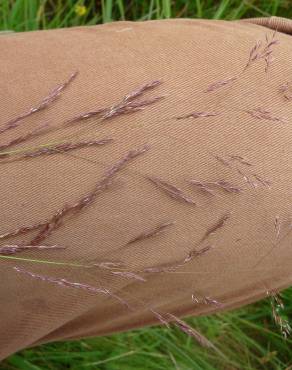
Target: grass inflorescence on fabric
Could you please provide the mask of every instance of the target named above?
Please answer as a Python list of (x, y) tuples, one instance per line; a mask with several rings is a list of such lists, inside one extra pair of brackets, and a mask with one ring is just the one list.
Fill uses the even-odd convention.
[[(142, 329), (115, 335), (71, 342), (52, 343), (23, 351), (10, 357), (0, 365), (0, 370), (61, 370), (70, 369), (137, 370), (192, 369), (196, 370), (237, 369), (292, 369), (291, 350), (292, 341), (291, 337), (284, 340), (275, 323), (274, 311), (270, 306), (276, 303), (268, 298), (255, 304), (230, 312), (204, 317), (198, 317), (186, 320), (189, 324), (205, 334), (215, 347), (224, 353), (224, 358), (201, 347), (177, 328), (169, 329), (163, 326)], [(135, 20), (140, 21), (169, 18), (193, 18), (226, 19), (230, 20), (252, 17), (283, 16), (292, 19), (292, 8), (290, 0), (185, 0), (172, 1), (168, 0), (135, 0), (131, 1), (117, 0), (96, 1), (92, 0), (78, 1), (65, 0), (61, 1), (35, 0), (0, 0), (0, 36), (7, 33), (43, 29), (48, 29), (97, 24), (123, 20)], [(281, 321), (292, 316), (292, 287), (280, 295), (284, 305), (283, 313), (285, 317)], [(285, 99), (291, 99), (289, 85), (284, 85), (281, 90)], [(266, 117), (269, 112), (258, 110), (250, 113)], [(219, 85), (212, 85), (209, 90), (215, 89)], [(275, 221), (277, 234), (279, 221)], [(268, 115), (274, 119), (279, 117)]]

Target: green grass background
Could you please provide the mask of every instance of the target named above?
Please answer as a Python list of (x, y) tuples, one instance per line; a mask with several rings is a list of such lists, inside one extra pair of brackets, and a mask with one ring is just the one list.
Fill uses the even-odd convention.
[[(189, 323), (199, 330), (223, 352), (221, 356), (209, 350), (202, 349), (195, 342), (180, 331), (159, 327), (146, 328), (116, 335), (73, 342), (55, 343), (23, 351), (10, 357), (0, 365), (0, 370), (62, 370), (66, 369), (113, 370), (199, 370), (265, 369), (292, 370), (292, 339), (284, 340), (273, 322), (269, 300), (264, 301), (230, 312), (211, 316), (188, 319)], [(292, 0), (223, 0), (219, 1), (207, 0), (172, 1), (168, 0), (138, 0), (128, 1), (118, 0), (84, 1), (62, 0), (0, 0), (0, 31), (21, 31), (87, 25), (122, 20), (143, 20), (180, 17), (223, 19), (231, 20), (241, 18), (277, 15), (292, 18)], [(292, 289), (288, 289), (282, 294), (285, 305), (285, 315), (292, 320)], [(75, 5), (85, 6), (82, 12)]]
[[(7, 30), (23, 31), (47, 28), (56, 28), (115, 21), (120, 20), (142, 20), (181, 17), (221, 19), (227, 19), (231, 20), (246, 17), (253, 17), (277, 15), (277, 16), (292, 17), (292, 0), (242, 0), (189, 0), (185, 1), (179, 0), (134, 0), (130, 1), (116, 0), (103, 0), (99, 1), (93, 0), (82, 1), (70, 0), (0, 0), (0, 29)], [(86, 10), (85, 14), (81, 16), (76, 11), (76, 5), (85, 6)]]

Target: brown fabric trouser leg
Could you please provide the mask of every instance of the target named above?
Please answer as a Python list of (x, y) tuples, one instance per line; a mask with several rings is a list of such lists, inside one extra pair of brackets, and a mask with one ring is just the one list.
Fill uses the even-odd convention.
[[(41, 125), (49, 123), (49, 130), (8, 149), (15, 152), (1, 159), (0, 203), (1, 207), (1, 234), (33, 225), (40, 226), (14, 237), (1, 239), (2, 255), (1, 260), (0, 359), (23, 348), (46, 342), (105, 334), (158, 323), (156, 312), (181, 316), (206, 314), (243, 305), (265, 297), (267, 290), (286, 288), (291, 284), (291, 237), (290, 233), (292, 161), (292, 105), (289, 83), (292, 79), (291, 54), (291, 36), (280, 32), (291, 28), (291, 21), (284, 30), (280, 26), (276, 35), (268, 28), (250, 23), (200, 20), (169, 20), (139, 23), (123, 22), (99, 26), (13, 34), (0, 37), (1, 127), (35, 107), (54, 87), (63, 82), (77, 69), (80, 73), (49, 106), (17, 121), (18, 126), (1, 133), (1, 145), (29, 133)], [(105, 138), (114, 140), (103, 145), (67, 150), (25, 159), (18, 150), (47, 144), (74, 143)], [(34, 245), (67, 247), (49, 250), (29, 249), (7, 256), (2, 250), (7, 245)], [(63, 123), (83, 113), (94, 111), (105, 108), (100, 114), (68, 124)], [(138, 96), (125, 96), (143, 85), (156, 80), (162, 80)], [(221, 302), (221, 306), (203, 303), (206, 297)], [(99, 264), (102, 262), (123, 263), (119, 265)], [(192, 300), (192, 294), (199, 299), (197, 303)], [(60, 263), (39, 263), (40, 260)], [(269, 41), (273, 36), (279, 43)]]

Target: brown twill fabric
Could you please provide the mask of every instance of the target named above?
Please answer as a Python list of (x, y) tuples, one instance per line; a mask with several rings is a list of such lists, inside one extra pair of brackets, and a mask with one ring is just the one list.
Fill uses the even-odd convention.
[[(42, 260), (85, 263), (96, 261), (122, 261), (132, 273), (146, 268), (180, 261), (196, 248), (212, 245), (212, 249), (174, 272), (141, 274), (147, 281), (143, 282), (99, 270), (1, 259), (0, 359), (20, 349), (46, 342), (106, 334), (157, 323), (150, 307), (161, 313), (169, 312), (181, 316), (207, 314), (220, 310), (213, 305), (193, 304), (191, 294), (211, 297), (222, 303), (224, 309), (231, 309), (257, 300), (265, 296), (267, 290), (285, 288), (291, 284), (292, 248), (289, 234), (276, 244), (275, 217), (288, 223), (292, 213), (292, 104), (279, 90), (281, 85), (292, 80), (291, 52), (291, 21), (274, 18), (237, 22), (198, 20), (170, 20), (142, 22), (121, 22), (97, 26), (4, 35), (0, 37), (0, 125), (32, 108), (55, 86), (65, 81), (72, 72), (79, 70), (79, 75), (48, 108), (25, 119), (20, 126), (1, 135), (1, 144), (32, 130), (40, 123), (48, 123), (57, 129), (27, 142), (21, 147), (31, 147), (47, 143), (90, 139), (113, 138), (113, 142), (104, 146), (79, 149), (67, 153), (10, 162), (2, 158), (0, 189), (0, 234), (46, 220), (66, 204), (72, 204), (90, 191), (107, 169), (130, 151), (149, 143), (150, 149), (127, 164), (116, 176), (113, 184), (96, 198), (92, 205), (66, 220), (41, 244), (67, 246), (66, 250), (23, 252), (14, 257)], [(164, 95), (163, 99), (137, 112), (103, 121), (94, 118), (64, 127), (63, 122), (81, 113), (113, 105), (139, 86), (160, 78), (164, 82), (146, 93), (147, 98)], [(37, 274), (110, 289), (135, 308), (131, 310), (112, 297), (41, 281), (15, 271), (15, 266)], [(278, 28), (277, 39), (281, 42), (273, 48), (274, 60), (266, 74), (264, 60), (255, 61), (242, 73), (254, 44), (274, 32), (266, 27)], [(240, 165), (242, 170), (260, 176), (272, 183), (270, 188), (261, 184), (254, 189), (248, 185), (240, 174), (216, 160), (215, 156), (239, 155), (247, 158), (253, 166)], [(243, 189), (241, 193), (235, 194), (217, 190), (214, 198), (187, 182), (191, 179), (210, 181), (225, 180)], [(179, 188), (196, 202), (197, 206), (172, 198), (144, 176), (156, 176)], [(138, 235), (164, 222), (175, 222), (158, 235), (126, 245)], [(277, 117), (285, 117), (287, 122), (260, 118), (246, 112), (260, 108)], [(222, 227), (212, 234), (199, 246), (204, 235), (229, 211), (231, 216)], [(36, 235), (35, 231), (23, 236), (1, 241), (1, 245), (27, 243)], [(204, 92), (210, 84), (233, 77), (239, 77), (233, 83), (209, 92)], [(174, 119), (194, 112), (217, 112), (216, 116), (183, 119)], [(270, 254), (254, 267), (268, 252)], [(285, 227), (279, 235), (285, 235)]]

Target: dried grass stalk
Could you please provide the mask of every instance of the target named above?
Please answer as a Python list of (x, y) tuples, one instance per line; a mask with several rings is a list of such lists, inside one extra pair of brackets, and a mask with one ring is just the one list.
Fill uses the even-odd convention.
[(288, 122), (287, 118), (281, 117), (275, 115), (271, 112), (259, 107), (251, 110), (246, 110), (246, 113), (250, 114), (253, 117), (259, 119), (263, 119), (272, 121), (277, 122), (286, 123)]
[(254, 189), (255, 189), (260, 185), (261, 185), (268, 188), (269, 190), (271, 187), (271, 182), (262, 178), (262, 177), (256, 174), (247, 174), (240, 170), (241, 169), (236, 168), (236, 171), (241, 175), (243, 179), (248, 185)]
[(215, 306), (219, 308), (222, 308), (223, 306), (223, 304), (212, 298), (207, 296), (203, 296), (199, 297), (194, 294), (192, 294), (192, 301), (196, 304), (214, 305)]
[(67, 247), (64, 247), (56, 245), (49, 246), (37, 245), (5, 245), (0, 247), (0, 255), (12, 255), (23, 251), (32, 250), (51, 250), (60, 249), (64, 249)]
[(30, 116), (35, 113), (40, 111), (46, 108), (50, 105), (59, 97), (62, 92), (76, 77), (79, 71), (75, 71), (77, 72), (72, 73), (69, 77), (64, 83), (57, 86), (45, 97), (43, 98), (39, 104), (33, 107), (27, 112), (11, 120), (6, 123), (1, 127), (0, 128), (0, 134), (14, 128), (18, 127), (21, 123), (22, 120)]
[(259, 60), (264, 60), (265, 62), (265, 72), (267, 72), (274, 59), (273, 52), (274, 45), (275, 46), (279, 44), (279, 40), (275, 40), (276, 31), (272, 34), (271, 39), (267, 34), (265, 38), (265, 43), (260, 40), (257, 41), (250, 51), (249, 56), (248, 62), (244, 68), (245, 71), (250, 65)]
[(127, 114), (142, 110), (147, 106), (151, 105), (159, 101), (165, 97), (161, 96), (147, 99), (143, 101), (136, 101), (137, 98), (142, 96), (145, 92), (158, 86), (163, 82), (159, 80), (156, 80), (149, 83), (143, 85), (132, 92), (128, 94), (118, 103), (108, 108), (101, 108), (94, 111), (86, 112), (79, 115), (67, 121), (66, 123), (72, 123), (94, 117), (100, 117), (103, 121), (120, 115)]
[(277, 292), (273, 291), (267, 291), (267, 296), (270, 297), (271, 306), (272, 310), (272, 315), (275, 323), (279, 328), (284, 339), (287, 339), (288, 337), (291, 333), (292, 329), (287, 319), (283, 314), (284, 308), (285, 310), (284, 304), (280, 296)]
[(231, 84), (238, 79), (236, 78), (238, 77), (232, 77), (230, 78), (218, 81), (209, 85), (207, 89), (203, 92), (211, 92), (216, 90), (224, 86)]
[(139, 87), (135, 90), (126, 95), (123, 99), (123, 101), (132, 101), (137, 98), (144, 94), (145, 92), (154, 88), (160, 85), (161, 85), (162, 81), (160, 80), (154, 80)]
[(289, 236), (292, 230), (292, 224), (291, 219), (285, 220), (281, 220), (279, 216), (276, 216), (274, 220), (274, 230), (276, 235), (276, 239), (272, 244), (271, 248), (259, 259), (253, 267), (254, 268), (261, 264), (263, 260), (267, 258), (282, 241)]
[(197, 249), (191, 251), (185, 258), (180, 265), (177, 265), (176, 270), (179, 266), (180, 267), (193, 260), (193, 259), (198, 257), (204, 254), (213, 248), (213, 246), (212, 245), (208, 245), (204, 247), (201, 247), (203, 248), (197, 250)]
[(23, 155), (24, 158), (32, 158), (37, 157), (43, 155), (49, 155), (68, 152), (69, 151), (82, 148), (94, 146), (100, 146), (113, 142), (113, 139), (109, 138), (104, 138), (106, 139), (94, 140), (88, 140), (75, 143), (68, 142), (48, 147), (45, 147), (34, 150), (35, 151), (25, 152)]
[(237, 161), (240, 165), (241, 164), (248, 166), (252, 166), (252, 164), (246, 161), (243, 157), (239, 156), (228, 156), (228, 158), (221, 157), (216, 155), (215, 158), (221, 163), (227, 167), (237, 172), (243, 179), (248, 185), (254, 189), (261, 185), (265, 187), (270, 188), (271, 186), (271, 182), (262, 178), (261, 176), (255, 173), (250, 174), (243, 171), (237, 166), (232, 163), (233, 162)]
[(194, 185), (204, 192), (205, 192), (214, 196), (215, 195), (213, 190), (212, 187), (218, 188), (228, 193), (239, 193), (243, 190), (242, 189), (236, 186), (235, 186), (224, 180), (220, 180), (215, 182), (203, 182), (195, 180), (190, 180), (190, 184)]
[(208, 117), (220, 115), (218, 113), (206, 112), (192, 112), (192, 113), (181, 116), (176, 117), (176, 119), (180, 120), (181, 119), (194, 118)]
[(60, 226), (65, 216), (72, 213), (79, 212), (91, 204), (92, 204), (96, 197), (104, 191), (111, 185), (112, 181), (114, 175), (119, 171), (131, 160), (142, 154), (148, 150), (149, 146), (146, 145), (141, 148), (136, 150), (131, 150), (120, 160), (106, 171), (104, 175), (100, 181), (98, 181), (93, 190), (84, 196), (79, 200), (75, 203), (70, 205), (66, 205), (62, 208), (57, 211), (46, 223), (42, 228), (38, 234), (30, 243), (32, 245), (37, 245), (51, 234), (54, 230)]
[(224, 226), (229, 219), (231, 215), (231, 213), (229, 212), (227, 213), (221, 217), (219, 219), (216, 223), (207, 230), (203, 237), (201, 241), (202, 242), (208, 238), (210, 236), (214, 234)]
[(156, 177), (148, 176), (150, 177), (146, 177), (159, 188), (161, 189), (172, 198), (182, 201), (189, 204), (196, 205), (195, 201), (194, 201), (189, 197), (183, 193), (183, 191), (175, 186), (163, 180)]
[(159, 97), (150, 98), (146, 100), (142, 101), (135, 102), (131, 101), (123, 101), (120, 103), (111, 107), (107, 112), (102, 115), (102, 119), (104, 120), (121, 115), (132, 113), (143, 110), (145, 107), (153, 104), (159, 101), (165, 97), (163, 96), (157, 96)]
[(102, 108), (94, 111), (90, 111), (85, 113), (83, 113), (73, 118), (66, 121), (65, 123), (68, 124), (74, 123), (79, 121), (81, 120), (85, 120), (93, 117), (97, 117), (101, 115), (101, 113), (105, 112), (106, 110), (106, 108)]
[(214, 190), (209, 187), (208, 183), (196, 180), (190, 180), (189, 182), (203, 192), (208, 194), (209, 195), (215, 196)]
[(25, 234), (31, 231), (32, 231), (36, 230), (42, 227), (46, 224), (46, 220), (45, 222), (38, 223), (30, 226), (22, 227), (17, 229), (0, 235), (0, 239), (7, 239), (12, 237), (16, 237), (16, 236)]
[(198, 250), (196, 249), (189, 252), (184, 259), (174, 263), (166, 265), (162, 265), (158, 266), (145, 268), (145, 269), (140, 272), (149, 273), (159, 273), (174, 272), (181, 267), (190, 262), (194, 259), (206, 253), (213, 248), (211, 247), (213, 246), (209, 245), (207, 246), (202, 248)]
[(279, 216), (276, 216), (274, 221), (274, 225), (276, 236), (276, 240), (278, 240), (280, 235), (281, 227), (281, 221)]
[(196, 339), (197, 342), (202, 346), (206, 348), (215, 348), (213, 344), (204, 336), (185, 322), (174, 315), (169, 313), (168, 315), (169, 317), (173, 322), (176, 326), (188, 335)]
[(263, 185), (264, 187), (271, 188), (271, 182), (267, 180), (262, 178), (261, 176), (254, 173), (252, 175), (256, 180), (259, 184)]
[(152, 229), (149, 230), (142, 233), (135, 237), (126, 244), (131, 244), (135, 242), (147, 239), (151, 237), (156, 236), (163, 232), (167, 228), (175, 224), (174, 223), (172, 220), (172, 222), (168, 222), (158, 225)]
[(126, 301), (114, 293), (112, 293), (109, 289), (102, 287), (97, 287), (82, 283), (69, 281), (66, 279), (62, 278), (58, 278), (46, 276), (34, 273), (19, 267), (14, 267), (13, 269), (19, 273), (24, 274), (33, 278), (39, 280), (56, 285), (58, 285), (67, 288), (73, 288), (78, 289), (89, 292), (90, 293), (99, 294), (103, 294), (111, 296), (111, 297), (116, 299), (121, 303), (125, 305), (126, 305), (129, 309), (130, 307)]
[(165, 316), (155, 310), (151, 308), (150, 307), (150, 312), (152, 312), (155, 317), (164, 325), (168, 328), (170, 328), (169, 321), (168, 323), (169, 319), (170, 318), (163, 317)]
[(287, 82), (283, 84), (282, 84), (279, 89), (280, 93), (282, 93), (282, 94), (286, 100), (291, 101), (292, 99), (292, 87), (291, 82)]
[(252, 166), (252, 164), (245, 158), (239, 155), (231, 155), (229, 156), (230, 160), (234, 161), (238, 161), (241, 164), (248, 166)]
[(133, 279), (144, 282), (146, 281), (146, 279), (139, 275), (133, 272), (127, 271), (111, 271), (111, 274), (123, 277), (130, 279)]
[(105, 176), (106, 178), (114, 176), (115, 174), (125, 167), (128, 162), (146, 152), (150, 149), (150, 146), (149, 145), (145, 145), (138, 149), (131, 150), (122, 158), (118, 161), (106, 171)]
[(221, 163), (225, 166), (229, 168), (233, 168), (230, 162), (230, 159), (227, 159), (223, 157), (216, 155), (214, 157), (217, 161)]
[(36, 279), (65, 287), (70, 287), (84, 290), (95, 293), (100, 293), (109, 295), (111, 293), (108, 289), (100, 287), (101, 288), (94, 287), (90, 285), (74, 282), (69, 281), (65, 279), (61, 278), (50, 277), (34, 273), (18, 267), (14, 267), (14, 271), (15, 270), (20, 273), (24, 274)]
[[(27, 141), (32, 138), (40, 134), (40, 132), (44, 131), (49, 125), (48, 124), (45, 124), (41, 125), (34, 130), (28, 133), (11, 140), (11, 141), (5, 144), (0, 145), (0, 151), (7, 149), (11, 147)], [(7, 156), (7, 154), (5, 153), (1, 154), (0, 152), (0, 157)]]
[(110, 269), (116, 268), (120, 268), (124, 266), (125, 265), (121, 262), (115, 262), (109, 261), (111, 262), (105, 261), (102, 262), (94, 263), (93, 266), (103, 269), (112, 270)]

